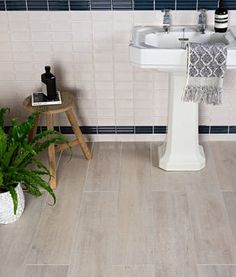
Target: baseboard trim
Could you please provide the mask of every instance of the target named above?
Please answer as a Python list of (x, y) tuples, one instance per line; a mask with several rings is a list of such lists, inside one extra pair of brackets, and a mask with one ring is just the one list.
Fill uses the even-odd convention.
[[(152, 134), (166, 134), (168, 126), (80, 126), (81, 130), (83, 134), (104, 135), (128, 135), (133, 134), (137, 135)], [(214, 134), (225, 134), (223, 135), (232, 134), (236, 134), (236, 126), (232, 125), (229, 126), (225, 125), (215, 125), (211, 126), (207, 125), (199, 125), (199, 134), (203, 134), (207, 135)], [(64, 134), (73, 134), (73, 130), (72, 130), (71, 126), (55, 126), (54, 129), (59, 131)], [(38, 133), (48, 128), (45, 126), (38, 126)], [(11, 126), (6, 126), (5, 129), (8, 130)]]
[[(81, 126), (81, 130), (83, 134), (97, 134), (101, 135), (106, 134), (106, 135), (113, 134), (137, 134), (135, 135), (144, 134), (166, 134), (167, 132), (167, 126)], [(205, 125), (200, 125), (199, 128), (199, 134), (236, 134), (236, 126), (218, 125), (211, 126)], [(63, 134), (73, 134), (73, 129), (69, 126), (56, 126), (55, 128), (56, 130), (60, 130)], [(46, 127), (41, 125), (41, 129), (46, 129)]]

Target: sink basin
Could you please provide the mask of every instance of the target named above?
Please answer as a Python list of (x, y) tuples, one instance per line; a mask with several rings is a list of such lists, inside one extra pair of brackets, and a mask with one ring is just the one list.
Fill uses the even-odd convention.
[(171, 27), (169, 33), (164, 33), (162, 27), (152, 26), (135, 26), (132, 31), (132, 38), (129, 46), (130, 48), (130, 59), (133, 64), (145, 68), (154, 68), (165, 71), (173, 71), (186, 70), (187, 55), (185, 50), (187, 42), (208, 43), (213, 43), (220, 42), (226, 44), (228, 48), (227, 68), (236, 68), (236, 27), (233, 27), (224, 34), (215, 33), (212, 27), (207, 28), (204, 34), (199, 32), (196, 27), (186, 26), (179, 26)]
[(169, 33), (164, 33), (162, 27), (150, 26), (135, 26), (132, 31), (132, 38), (129, 46), (130, 52), (130, 60), (133, 65), (144, 68), (161, 70), (170, 72), (169, 77), (168, 118), (168, 131), (165, 142), (162, 146), (158, 148), (159, 158), (159, 167), (168, 171), (191, 171), (200, 170), (205, 167), (205, 157), (203, 147), (199, 145), (198, 124), (198, 103), (183, 102), (182, 97), (186, 82), (187, 56), (186, 45), (188, 42), (205, 43), (223, 43), (227, 45), (228, 52), (227, 59), (227, 69), (236, 69), (236, 27), (232, 27), (224, 34), (215, 33), (213, 28), (207, 28), (204, 34), (198, 32), (196, 27), (186, 26), (181, 26), (171, 27)]

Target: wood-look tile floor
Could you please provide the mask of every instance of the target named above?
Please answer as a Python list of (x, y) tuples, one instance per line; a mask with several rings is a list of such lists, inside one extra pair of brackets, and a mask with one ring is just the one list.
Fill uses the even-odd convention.
[(157, 143), (142, 142), (114, 143), (93, 143), (93, 159), (89, 162), (85, 160), (79, 148), (74, 148), (72, 159), (69, 159), (69, 154), (64, 151), (59, 164), (58, 173), (57, 204), (53, 207), (49, 206), (50, 197), (45, 194), (37, 200), (27, 195), (26, 209), (21, 219), (16, 223), (0, 227), (0, 277), (140, 277), (236, 277), (236, 142), (213, 142), (204, 144), (207, 160), (206, 168), (198, 172), (165, 172), (157, 167)]

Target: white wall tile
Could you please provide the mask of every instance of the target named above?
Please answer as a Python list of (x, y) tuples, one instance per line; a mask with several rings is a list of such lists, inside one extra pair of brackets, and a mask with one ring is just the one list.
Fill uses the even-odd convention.
[(30, 33), (29, 31), (19, 31), (21, 32), (16, 31), (12, 31), (11, 33), (10, 31), (10, 35), (11, 41), (15, 42), (14, 41), (18, 42), (16, 41), (30, 41), (31, 38)]
[(6, 42), (10, 41), (11, 37), (10, 39), (10, 34), (5, 32), (0, 32), (0, 42)]
[(18, 52), (26, 52), (31, 53), (32, 51), (32, 46), (31, 42), (15, 42), (13, 43), (12, 44), (12, 50)]
[(133, 80), (133, 72), (118, 72), (116, 71), (114, 75), (115, 79), (115, 81), (119, 82), (119, 81), (123, 82), (124, 81), (132, 82)]
[(8, 22), (8, 13), (4, 11), (0, 11), (0, 22), (3, 23)]
[(30, 27), (29, 23), (27, 22), (29, 21), (24, 21), (18, 20), (20, 21), (16, 20), (18, 21), (13, 20), (15, 21), (11, 20), (13, 21), (9, 21), (9, 30), (13, 32), (20, 32), (29, 31)]
[(134, 15), (133, 19), (134, 25), (143, 24), (149, 24), (155, 22), (156, 18), (156, 15), (154, 11), (138, 11), (134, 13)]
[(119, 126), (134, 126), (134, 117), (133, 115), (129, 116), (121, 115), (122, 116), (116, 115), (116, 125)]
[(9, 25), (7, 21), (5, 22), (0, 22), (0, 32), (7, 32), (9, 28)]
[(103, 63), (103, 62), (107, 63), (112, 62), (113, 59), (112, 54), (113, 53), (102, 52), (98, 52), (100, 53), (95, 53), (94, 56), (94, 62), (97, 63)]
[(27, 12), (30, 25), (34, 22), (39, 22), (39, 20), (41, 24), (41, 21), (49, 22), (50, 18), (50, 13), (47, 11), (30, 11), (32, 12)]
[(114, 91), (112, 90), (96, 89), (96, 95), (97, 99), (113, 99), (114, 97)]
[(77, 99), (78, 107), (84, 109), (96, 109), (96, 100), (94, 99)]
[(90, 21), (91, 19), (91, 15), (90, 11), (70, 11), (71, 20), (74, 21)]
[(37, 76), (34, 72), (30, 71), (16, 71), (15, 74), (15, 79), (19, 81), (25, 81), (40, 80), (40, 78), (39, 78), (40, 76)]
[(20, 63), (16, 63), (12, 64), (12, 66), (15, 70), (16, 71), (29, 71), (33, 72), (35, 68), (35, 67), (34, 63), (30, 62), (18, 62)]
[(91, 42), (85, 42), (81, 41), (83, 42), (73, 42), (73, 51), (79, 52), (83, 53), (92, 52), (92, 48), (93, 50)]
[(72, 27), (73, 39), (74, 41), (91, 42), (92, 40), (92, 27), (91, 22), (87, 22), (80, 21), (76, 22), (72, 22)]
[(101, 126), (113, 126), (117, 123), (115, 121), (115, 117), (98, 117), (98, 125)]
[(132, 117), (134, 116), (134, 112), (132, 108), (116, 108), (116, 116), (119, 117)]
[(97, 102), (97, 108), (99, 109), (103, 109), (101, 108), (107, 109), (112, 108), (114, 111), (114, 100), (108, 99), (98, 99)]
[(89, 53), (82, 53), (74, 52), (73, 57), (74, 55), (74, 62), (80, 64), (89, 64), (91, 63), (92, 65), (93, 61), (93, 55)]
[(63, 41), (67, 42), (72, 40), (72, 33), (68, 32), (54, 32), (53, 31), (52, 36), (53, 41)]
[(106, 62), (98, 63), (100, 62), (96, 62), (95, 61), (94, 66), (95, 71), (103, 72), (112, 71), (113, 69), (113, 64), (112, 62), (104, 63)]
[(48, 41), (52, 41), (52, 33), (47, 31), (43, 32), (39, 31), (41, 32), (36, 31), (38, 32), (33, 32), (31, 33), (32, 41), (37, 41), (41, 42)]
[(131, 12), (125, 11), (127, 12), (119, 11), (114, 11), (113, 14), (113, 19), (114, 23), (116, 21), (128, 22), (132, 23), (133, 21), (133, 12)]
[(12, 61), (13, 59), (13, 53), (11, 52), (0, 52), (0, 61), (3, 62)]
[(67, 17), (67, 20), (63, 20), (59, 19), (57, 20), (53, 20), (49, 23), (51, 23), (51, 28), (50, 30), (54, 32), (56, 31), (61, 32), (72, 31), (72, 25), (70, 21), (69, 22)]
[(95, 80), (98, 81), (112, 81), (113, 79), (113, 72), (101, 72), (95, 71)]
[(12, 48), (11, 49), (12, 45), (10, 42), (1, 42), (0, 45), (0, 52), (11, 52)]
[(171, 13), (172, 21), (173, 25), (196, 25), (198, 21), (198, 16), (199, 12), (195, 11), (192, 11), (191, 13), (188, 11), (171, 11)]
[(77, 72), (75, 73), (75, 77), (77, 81), (92, 81), (94, 79), (94, 75), (93, 72), (89, 72), (90, 71), (86, 72)]
[(129, 109), (133, 111), (133, 100), (131, 99), (116, 99), (115, 102), (116, 109), (120, 109), (124, 108)]
[(114, 117), (114, 109), (108, 108), (101, 108), (103, 109), (98, 108), (97, 111), (98, 118), (110, 117)]
[(106, 21), (111, 22), (112, 18), (112, 12), (110, 11), (93, 11), (91, 12), (92, 18), (92, 19), (94, 22), (101, 21)]
[(10, 81), (15, 80), (15, 74), (11, 72), (7, 71), (0, 71), (0, 80), (6, 81)]
[(20, 11), (22, 12), (16, 11), (8, 11), (7, 14), (9, 22), (18, 21), (28, 21), (29, 17), (29, 13), (26, 11)]
[(72, 50), (73, 46), (71, 42), (54, 42), (50, 45), (52, 46), (52, 51), (59, 52), (68, 52), (72, 53)]
[(6, 71), (14, 73), (14, 64), (10, 62), (2, 62), (1, 60), (0, 65), (0, 71)]
[(52, 51), (52, 46), (51, 42), (47, 41), (49, 42), (39, 42), (33, 41), (32, 44), (32, 48), (34, 52), (48, 52)]

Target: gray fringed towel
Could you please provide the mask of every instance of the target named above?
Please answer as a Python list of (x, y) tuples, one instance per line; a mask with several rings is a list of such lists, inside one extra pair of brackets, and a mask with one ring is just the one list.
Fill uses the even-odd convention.
[(187, 78), (186, 85), (183, 98), (183, 101), (189, 101), (217, 105), (221, 104), (221, 98), (223, 87), (223, 80), (226, 67), (227, 50), (227, 46), (222, 43), (209, 44), (189, 43), (187, 46), (188, 59), (187, 72)]

